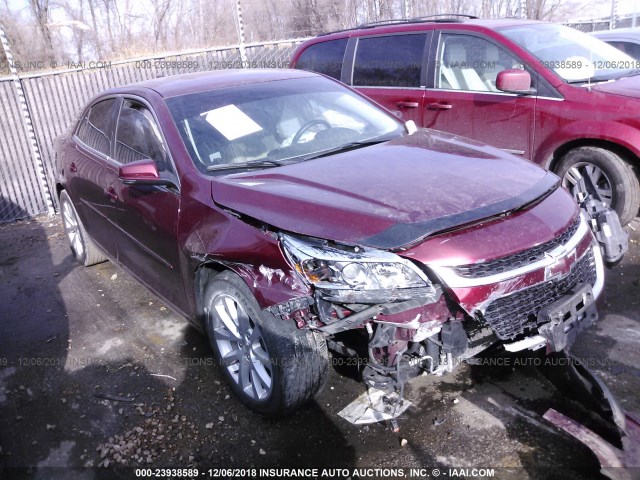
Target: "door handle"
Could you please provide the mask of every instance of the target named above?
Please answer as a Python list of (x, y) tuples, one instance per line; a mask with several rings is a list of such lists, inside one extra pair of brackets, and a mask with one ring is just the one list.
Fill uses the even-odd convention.
[(106, 197), (113, 203), (118, 199), (117, 193), (116, 192), (113, 187), (109, 187), (105, 192)]
[(73, 173), (77, 172), (77, 167), (75, 163), (73, 161), (69, 166), (69, 171)]
[(417, 102), (405, 101), (401, 101), (396, 103), (396, 106), (400, 108), (417, 108), (419, 107), (419, 103)]
[(430, 110), (448, 110), (453, 108), (453, 105), (445, 103), (431, 103), (426, 107)]

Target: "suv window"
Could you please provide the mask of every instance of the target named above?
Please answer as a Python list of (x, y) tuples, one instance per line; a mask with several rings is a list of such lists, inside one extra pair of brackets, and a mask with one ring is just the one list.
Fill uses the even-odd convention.
[(151, 159), (155, 161), (160, 172), (167, 171), (173, 171), (166, 148), (162, 139), (159, 128), (151, 111), (141, 103), (134, 100), (125, 99), (121, 109), (117, 127), (115, 155), (115, 160), (123, 164), (145, 159)]
[(113, 127), (114, 109), (118, 99), (113, 98), (105, 100), (99, 102), (90, 107), (85, 116), (80, 123), (76, 135), (84, 144), (105, 155), (111, 156), (111, 146), (113, 139)]
[(426, 34), (421, 34), (409, 34), (362, 38), (358, 39), (355, 57), (353, 75), (353, 86), (411, 87), (420, 87), (420, 77)]
[(321, 73), (329, 76), (340, 81), (343, 61), (348, 40), (346, 38), (314, 44), (302, 52), (296, 64), (296, 68)]
[(496, 85), (497, 74), (502, 70), (516, 68), (522, 69), (523, 65), (511, 54), (506, 50), (480, 37), (468, 35), (448, 34), (442, 34), (438, 59), (436, 66), (436, 87), (449, 90), (486, 91), (498, 92)]
[(624, 52), (635, 59), (640, 59), (640, 45), (635, 43), (621, 41), (605, 40), (608, 44)]

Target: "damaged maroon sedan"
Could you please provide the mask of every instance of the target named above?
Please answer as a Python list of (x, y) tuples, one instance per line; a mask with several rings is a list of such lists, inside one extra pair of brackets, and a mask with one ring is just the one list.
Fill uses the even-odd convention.
[(401, 391), (405, 381), (419, 374), (441, 374), (498, 342), (511, 352), (545, 347), (554, 353), (566, 349), (576, 335), (597, 320), (596, 300), (603, 290), (603, 263), (615, 263), (624, 252), (626, 239), (615, 214), (603, 204), (583, 197), (583, 210), (552, 173), (489, 146), (445, 133), (412, 128), (364, 97), (332, 79), (300, 70), (215, 72), (159, 79), (107, 91), (94, 99), (67, 135), (57, 140), (57, 184), (64, 224), (74, 256), (85, 266), (111, 258), (206, 334), (227, 380), (242, 402), (265, 416), (291, 412), (320, 390), (328, 373), (328, 352), (361, 358), (363, 382), (378, 389)]

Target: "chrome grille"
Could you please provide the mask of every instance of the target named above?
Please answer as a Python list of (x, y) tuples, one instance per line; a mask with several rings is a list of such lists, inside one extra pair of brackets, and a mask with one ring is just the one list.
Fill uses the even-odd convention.
[(561, 245), (566, 244), (569, 240), (577, 231), (580, 223), (580, 215), (576, 220), (567, 230), (557, 237), (549, 241), (524, 251), (504, 257), (499, 258), (491, 261), (454, 267), (454, 271), (460, 276), (467, 278), (478, 278), (497, 274), (516, 269), (543, 259), (546, 253)]
[(505, 340), (512, 339), (526, 331), (537, 327), (537, 315), (541, 308), (557, 300), (580, 284), (586, 283), (593, 286), (596, 280), (596, 267), (593, 252), (590, 248), (587, 253), (578, 261), (574, 263), (569, 274), (562, 278), (545, 282), (497, 299), (488, 305), (484, 313), (477, 313), (478, 319), (487, 323), (495, 332), (500, 339)]

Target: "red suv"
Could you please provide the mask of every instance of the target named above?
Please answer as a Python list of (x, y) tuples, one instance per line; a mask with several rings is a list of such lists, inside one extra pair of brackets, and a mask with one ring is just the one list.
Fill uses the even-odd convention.
[(461, 16), (454, 18), (424, 18), (375, 24), (316, 37), (300, 46), (293, 57), (292, 67), (320, 72), (340, 80), (370, 97), (406, 121), (413, 120), (418, 126), (436, 129), (474, 139), (528, 159), (557, 173), (566, 187), (575, 192), (578, 178), (583, 177), (591, 193), (613, 207), (625, 225), (638, 213), (640, 190), (635, 169), (639, 166), (640, 146), (640, 62), (597, 39), (565, 26), (530, 20), (483, 20)]

